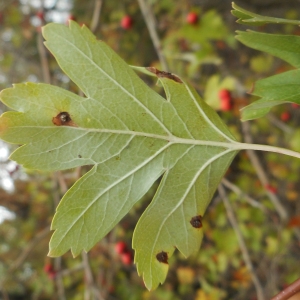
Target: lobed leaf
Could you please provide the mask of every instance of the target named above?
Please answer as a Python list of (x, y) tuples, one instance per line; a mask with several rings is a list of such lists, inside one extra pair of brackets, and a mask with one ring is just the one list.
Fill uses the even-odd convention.
[[(300, 97), (299, 99), (300, 90), (298, 85), (299, 79), (299, 69), (290, 71), (261, 80), (255, 83), (255, 87), (252, 93), (262, 98), (247, 106), (241, 110), (243, 121), (259, 118), (267, 114), (273, 106), (289, 102), (300, 103)], [(238, 31), (237, 39), (247, 46), (255, 49), (269, 53), (282, 59), (289, 63), (296, 68), (300, 68), (300, 37), (296, 36), (268, 34), (251, 31), (244, 32)]]
[(280, 58), (298, 69), (300, 66), (300, 37), (292, 35), (282, 35), (261, 33), (253, 31), (247, 31), (245, 32), (241, 31), (237, 31), (238, 35), (236, 37), (240, 42), (251, 48), (261, 51), (266, 52)]
[(134, 232), (133, 245), (138, 272), (142, 275), (148, 289), (153, 289), (165, 280), (168, 268), (168, 258), (173, 254), (175, 247), (186, 256), (198, 250), (203, 236), (201, 220), (217, 186), (240, 147), (216, 113), (197, 95), (196, 91), (174, 74), (151, 68), (136, 68), (147, 74), (158, 78), (165, 90), (166, 99), (149, 88), (123, 60), (106, 45), (94, 37), (87, 27), (81, 27), (71, 20), (69, 27), (57, 24), (49, 24), (42, 29), (46, 40), (45, 44), (55, 57), (59, 65), (84, 93), (84, 98), (54, 86), (30, 83), (16, 85), (12, 88), (2, 91), (0, 97), (5, 104), (18, 112), (7, 112), (0, 117), (0, 138), (12, 143), (23, 144), (10, 157), (28, 168), (50, 170), (60, 170), (83, 165), (93, 165), (92, 169), (76, 182), (64, 196), (58, 207), (52, 223), (53, 235), (50, 242), (49, 256), (59, 256), (70, 249), (75, 257), (83, 250), (87, 251), (113, 228), (161, 175), (162, 179), (154, 198), (140, 219)]
[(262, 98), (245, 107), (241, 110), (242, 114), (242, 120), (244, 121), (258, 118), (263, 116), (269, 112), (272, 107), (280, 104), (287, 103), (296, 103), (300, 105), (300, 90), (299, 86), (300, 78), (300, 70), (297, 69), (263, 79), (256, 82), (252, 94)]
[(300, 25), (300, 21), (298, 20), (291, 20), (287, 19), (270, 17), (264, 16), (250, 12), (240, 7), (233, 2), (232, 5), (233, 10), (231, 11), (232, 15), (233, 15), (238, 18), (237, 23), (242, 24), (248, 25), (259, 26), (264, 25), (269, 23), (278, 24), (285, 24)]

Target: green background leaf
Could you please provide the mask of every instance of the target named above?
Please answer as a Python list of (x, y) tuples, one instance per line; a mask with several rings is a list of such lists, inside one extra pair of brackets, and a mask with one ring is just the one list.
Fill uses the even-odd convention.
[(242, 121), (249, 120), (261, 117), (268, 113), (272, 107), (281, 104), (290, 102), (300, 104), (300, 90), (299, 86), (300, 76), (300, 70), (293, 70), (281, 74), (275, 75), (265, 79), (260, 80), (256, 82), (252, 94), (261, 97), (261, 99), (252, 103), (248, 106), (242, 109)]
[(234, 16), (238, 18), (237, 23), (246, 25), (259, 26), (270, 23), (275, 24), (285, 24), (300, 25), (300, 21), (298, 20), (291, 20), (287, 19), (264, 16), (250, 12), (240, 7), (234, 3), (232, 3), (233, 10), (231, 12)]

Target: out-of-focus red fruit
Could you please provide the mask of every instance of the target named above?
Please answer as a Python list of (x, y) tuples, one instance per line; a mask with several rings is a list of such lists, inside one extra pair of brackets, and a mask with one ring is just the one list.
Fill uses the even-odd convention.
[(276, 194), (278, 190), (277, 189), (276, 187), (269, 184), (264, 187), (270, 192), (274, 194)]
[(221, 99), (220, 108), (223, 111), (229, 111), (233, 108), (232, 107), (231, 99), (223, 99), (222, 101)]
[(229, 90), (225, 89), (221, 89), (221, 91), (220, 89), (218, 95), (220, 99), (220, 100), (231, 99), (231, 92)]
[(127, 15), (123, 17), (121, 21), (121, 26), (122, 28), (127, 30), (131, 29), (133, 24), (133, 19), (129, 16)]
[(36, 14), (36, 15), (40, 20), (44, 20), (44, 12), (42, 11), (38, 11)]
[(121, 260), (124, 265), (131, 265), (132, 263), (132, 257), (131, 253), (127, 252), (123, 253), (121, 255)]
[(198, 22), (198, 15), (194, 12), (189, 12), (186, 18), (187, 23), (192, 24), (197, 24)]
[(53, 267), (53, 265), (48, 263), (44, 265), (44, 270), (47, 274), (48, 273), (54, 270)]
[(218, 94), (220, 101), (220, 109), (223, 111), (228, 111), (232, 109), (232, 99), (230, 91), (226, 89), (221, 89)]
[(284, 112), (280, 115), (280, 119), (284, 122), (288, 121), (291, 117), (290, 113), (288, 112)]
[(76, 20), (75, 16), (71, 14), (70, 14), (68, 18), (68, 20)]
[(296, 103), (293, 103), (291, 104), (292, 108), (299, 108), (300, 106), (300, 105)]
[(115, 252), (119, 254), (125, 253), (127, 250), (127, 244), (126, 246), (125, 242), (119, 241), (121, 242), (117, 242), (115, 245)]
[(56, 277), (56, 272), (54, 271), (52, 271), (48, 273), (48, 274), (49, 279), (53, 279), (52, 280)]

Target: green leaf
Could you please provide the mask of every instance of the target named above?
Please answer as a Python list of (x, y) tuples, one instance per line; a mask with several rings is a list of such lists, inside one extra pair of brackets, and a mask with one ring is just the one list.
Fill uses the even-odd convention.
[(261, 33), (253, 31), (249, 31), (245, 32), (241, 31), (237, 31), (238, 35), (236, 37), (238, 40), (247, 46), (254, 49), (269, 53), (275, 56), (280, 58), (295, 67), (300, 68), (300, 37), (292, 35), (281, 35)]
[(261, 99), (247, 106), (241, 110), (242, 114), (242, 120), (244, 121), (258, 118), (263, 116), (269, 112), (272, 107), (281, 104), (290, 102), (300, 104), (300, 89), (299, 85), (300, 79), (300, 70), (292, 70), (287, 72), (269, 77), (270, 78), (263, 79), (256, 82), (252, 94), (261, 97)]
[(50, 242), (49, 256), (59, 256), (71, 249), (74, 256), (90, 249), (113, 228), (148, 190), (157, 179), (162, 176), (161, 182), (153, 200), (140, 219), (134, 233), (133, 244), (138, 272), (143, 276), (147, 289), (153, 289), (165, 280), (168, 268), (167, 260), (177, 248), (186, 256), (198, 250), (203, 236), (201, 219), (221, 179), (240, 147), (219, 117), (198, 95), (195, 90), (175, 75), (152, 68), (138, 68), (149, 75), (157, 76), (165, 90), (167, 100), (149, 88), (123, 60), (102, 42), (97, 40), (86, 26), (81, 27), (74, 22), (70, 22), (70, 28), (57, 24), (49, 24), (42, 29), (47, 48), (52, 52), (60, 66), (84, 93), (84, 98), (50, 85), (29, 83), (16, 85), (12, 88), (2, 91), (0, 97), (6, 105), (17, 111), (4, 113), (0, 119), (0, 137), (9, 142), (23, 145), (12, 154), (11, 158), (29, 168), (48, 170), (61, 170), (84, 165), (93, 165), (92, 169), (74, 184), (64, 196), (59, 205), (52, 223), (53, 235)]
[(259, 15), (248, 11), (240, 7), (233, 2), (232, 5), (233, 10), (231, 11), (232, 15), (233, 15), (238, 18), (237, 23), (247, 25), (259, 26), (270, 23), (277, 24), (285, 24), (300, 25), (300, 21), (298, 20), (291, 20), (280, 18), (268, 17)]

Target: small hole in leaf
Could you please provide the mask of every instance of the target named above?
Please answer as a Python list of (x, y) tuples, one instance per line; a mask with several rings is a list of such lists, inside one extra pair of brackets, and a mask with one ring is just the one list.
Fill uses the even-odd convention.
[(165, 252), (163, 251), (159, 253), (156, 255), (157, 260), (162, 263), (168, 264), (168, 254)]
[(202, 217), (201, 215), (197, 215), (197, 216), (191, 218), (190, 223), (194, 228), (201, 228), (202, 226)]

